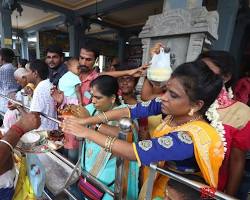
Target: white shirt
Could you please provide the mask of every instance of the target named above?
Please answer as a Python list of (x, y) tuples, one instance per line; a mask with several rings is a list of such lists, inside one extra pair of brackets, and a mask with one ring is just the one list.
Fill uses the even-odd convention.
[(14, 166), (11, 170), (9, 170), (3, 174), (1, 175), (0, 176), (0, 189), (3, 188), (9, 188), (13, 187), (14, 183), (14, 181), (16, 174), (16, 170)]
[[(4, 129), (2, 129), (4, 134), (5, 133), (6, 133), (13, 124), (19, 119), (20, 115), (18, 110), (17, 109), (13, 110), (9, 110), (9, 108), (5, 113), (4, 117), (3, 122)], [(24, 92), (23, 88), (22, 90), (17, 92), (16, 95), (16, 100), (22, 102), (23, 105), (28, 106), (29, 106), (31, 101), (28, 96), (23, 96), (22, 93)]]
[[(49, 116), (50, 117), (56, 118), (57, 117), (55, 104), (53, 99), (50, 94), (50, 91), (53, 85), (52, 84), (48, 79), (45, 80), (41, 81), (37, 86), (34, 91), (33, 96), (30, 107), (30, 111), (37, 112), (41, 112)], [(41, 117), (41, 126), (37, 129), (40, 130), (53, 130), (58, 129), (57, 123), (54, 122), (42, 116)]]

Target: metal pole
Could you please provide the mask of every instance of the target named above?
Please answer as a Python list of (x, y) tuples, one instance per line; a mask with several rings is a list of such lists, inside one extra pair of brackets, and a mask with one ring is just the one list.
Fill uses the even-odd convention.
[[(124, 159), (120, 158), (122, 157), (117, 157), (116, 164), (116, 176), (115, 181), (114, 198), (115, 200), (119, 200), (122, 199), (122, 190), (123, 186), (122, 182), (124, 170)], [(128, 118), (123, 118), (119, 121), (119, 125), (120, 131), (118, 137), (118, 138), (122, 140), (126, 140), (127, 135), (131, 130), (132, 123), (130, 119)]]
[[(98, 187), (103, 190), (107, 193), (111, 195), (113, 198), (114, 196), (114, 192), (109, 189), (106, 185), (102, 183), (97, 179), (89, 173), (86, 171), (82, 169), (81, 168), (81, 173), (91, 181)], [(59, 153), (55, 151), (50, 152), (60, 159), (68, 165), (73, 168), (75, 168), (75, 165), (67, 159), (64, 157)]]
[(70, 199), (77, 200), (79, 200), (72, 194), (71, 193), (68, 189), (65, 188), (63, 191), (70, 196)]
[(64, 162), (72, 168), (76, 167), (75, 166), (72, 162), (67, 159), (59, 153), (56, 151), (51, 151), (52, 155), (53, 154)]
[[(168, 170), (163, 170), (165, 169), (158, 168), (156, 164), (150, 164), (150, 168), (157, 171), (158, 172), (171, 178), (194, 189), (198, 191), (200, 191), (204, 188), (210, 188), (210, 187), (206, 185), (199, 182), (188, 179), (172, 172)], [(237, 199), (233, 197), (225, 194), (221, 192), (217, 191), (215, 191), (213, 199), (214, 198), (220, 200), (234, 200)]]
[[(27, 106), (26, 106), (19, 102), (15, 100), (4, 95), (0, 94), (1, 97), (6, 99), (12, 102), (13, 103), (23, 107), (24, 108), (28, 109), (29, 110), (31, 109)], [(50, 120), (55, 122), (56, 123), (60, 124), (62, 122), (45, 114), (40, 112), (40, 116), (41, 115), (46, 118)]]
[(43, 194), (50, 200), (53, 200), (45, 190), (43, 190)]

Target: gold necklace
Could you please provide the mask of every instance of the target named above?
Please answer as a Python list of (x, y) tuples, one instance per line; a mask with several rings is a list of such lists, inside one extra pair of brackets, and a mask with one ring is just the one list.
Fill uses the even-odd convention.
[(173, 125), (175, 126), (172, 125), (174, 118), (174, 116), (172, 115), (170, 115), (166, 122), (170, 127), (175, 129), (179, 127), (189, 123), (195, 121), (202, 119), (202, 116), (200, 115), (191, 119), (186, 122), (182, 123), (178, 125)]

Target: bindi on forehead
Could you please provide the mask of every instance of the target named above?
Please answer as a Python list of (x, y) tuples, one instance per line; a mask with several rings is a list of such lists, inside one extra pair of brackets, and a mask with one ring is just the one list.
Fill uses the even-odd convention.
[(166, 84), (167, 89), (170, 90), (171, 90), (179, 95), (186, 95), (186, 93), (185, 88), (184, 88), (182, 83), (181, 80), (180, 80), (177, 78), (172, 78), (168, 80)]

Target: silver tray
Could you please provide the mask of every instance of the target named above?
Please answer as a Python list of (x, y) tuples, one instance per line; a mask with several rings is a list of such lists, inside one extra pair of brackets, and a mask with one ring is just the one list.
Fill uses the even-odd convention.
[(70, 185), (74, 183), (78, 180), (80, 175), (77, 169), (76, 173), (72, 174), (73, 170), (73, 168), (68, 165), (52, 153), (50, 151), (49, 153), (41, 154), (37, 154), (38, 157), (44, 166), (46, 171), (46, 186), (49, 190), (51, 192), (55, 195), (59, 194), (61, 192), (65, 189), (65, 184), (69, 178), (71, 176), (72, 176), (67, 184)]
[(62, 148), (64, 144), (64, 140), (57, 141), (49, 140), (47, 131), (33, 131), (40, 135), (40, 140), (34, 145), (29, 146), (31, 147), (25, 146), (22, 144), (23, 143), (19, 141), (17, 145), (16, 144), (16, 149), (21, 152), (24, 153), (45, 153), (53, 151)]

